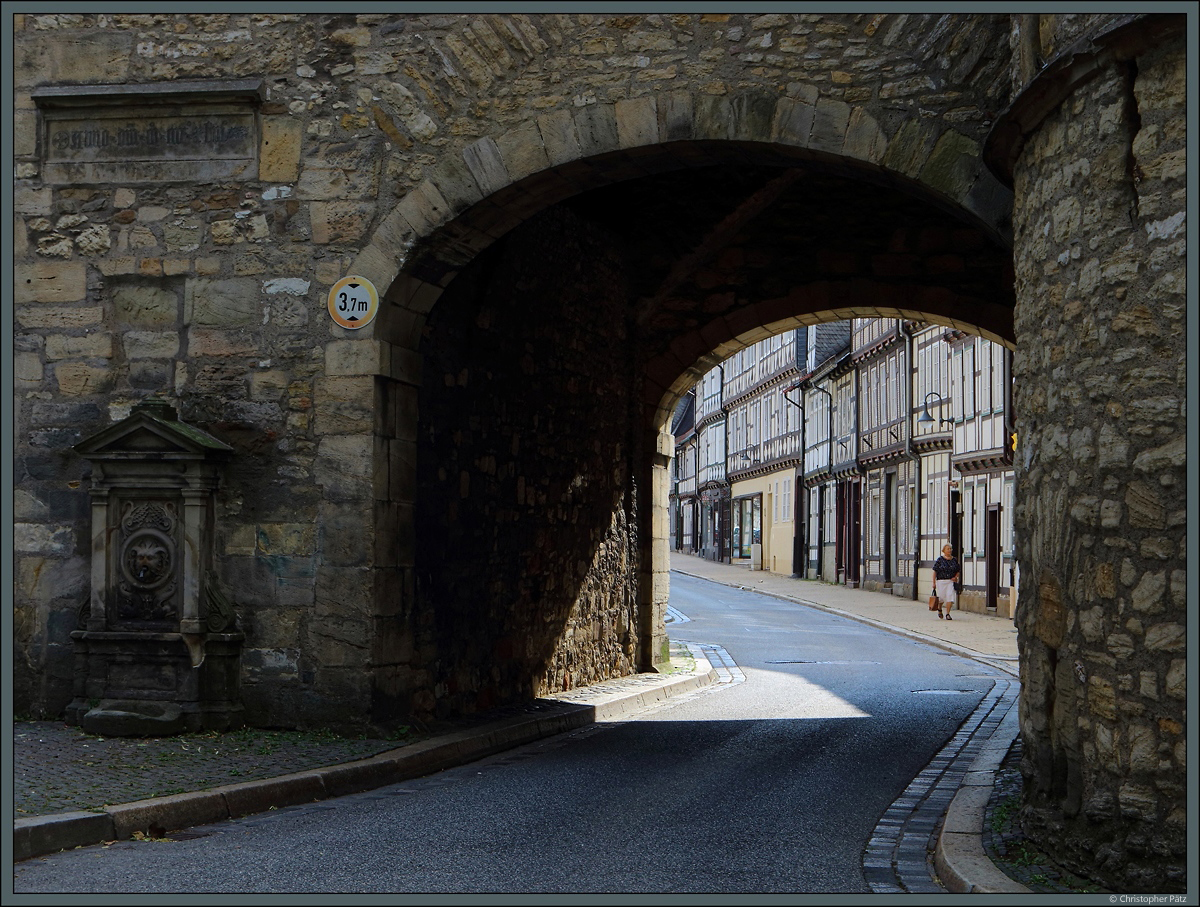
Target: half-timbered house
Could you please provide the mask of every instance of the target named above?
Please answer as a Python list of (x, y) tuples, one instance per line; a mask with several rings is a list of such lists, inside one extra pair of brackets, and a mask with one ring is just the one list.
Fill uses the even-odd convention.
[(1015, 605), (1012, 510), (1014, 489), (1011, 393), (1011, 355), (1004, 347), (976, 336), (950, 331), (944, 334), (949, 348), (949, 385), (953, 426), (953, 451), (951, 460), (956, 486), (950, 490), (951, 511), (950, 539), (963, 566), (960, 608), (1011, 616)]
[(809, 326), (804, 376), (796, 388), (805, 412), (803, 481), (805, 524), (805, 576), (836, 583), (839, 579), (838, 540), (839, 536), (838, 507), (839, 484), (833, 468), (842, 455), (844, 444), (840, 444), (837, 429), (844, 420), (844, 413), (838, 410), (849, 408), (850, 401), (834, 392), (840, 375), (846, 371), (851, 335), (851, 323), (843, 321)]
[(801, 454), (801, 411), (789, 403), (786, 393), (797, 377), (797, 331), (789, 331), (755, 343), (726, 362), (729, 444), (727, 470), (731, 486), (731, 561), (775, 572), (792, 574), (794, 553), (794, 478)]

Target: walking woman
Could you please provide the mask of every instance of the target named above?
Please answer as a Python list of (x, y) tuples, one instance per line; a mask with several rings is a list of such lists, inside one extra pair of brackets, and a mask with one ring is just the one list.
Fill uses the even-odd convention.
[(956, 601), (955, 584), (959, 581), (961, 568), (958, 560), (954, 557), (952, 546), (947, 543), (942, 548), (942, 554), (935, 562), (933, 567), (934, 577), (934, 594), (937, 600), (937, 608), (939, 619), (943, 618), (942, 606), (945, 606), (944, 620), (952, 620), (951, 611)]

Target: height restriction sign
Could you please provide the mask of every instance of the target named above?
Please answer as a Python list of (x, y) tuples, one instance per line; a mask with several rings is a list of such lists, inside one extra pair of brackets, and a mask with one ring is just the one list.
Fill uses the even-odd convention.
[(370, 281), (360, 276), (347, 276), (335, 283), (329, 292), (327, 306), (330, 315), (337, 324), (345, 328), (353, 329), (362, 328), (372, 321), (378, 311), (378, 295), (376, 289)]

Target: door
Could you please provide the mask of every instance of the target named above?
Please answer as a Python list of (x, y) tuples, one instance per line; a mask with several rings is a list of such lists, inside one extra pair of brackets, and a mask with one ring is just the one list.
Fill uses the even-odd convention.
[(835, 547), (835, 568), (836, 572), (835, 581), (839, 583), (844, 583), (846, 579), (846, 491), (847, 483), (841, 482), (836, 484)]
[(862, 486), (860, 481), (852, 481), (850, 487), (849, 542), (847, 552), (847, 584), (857, 588), (861, 581), (860, 572), (861, 566), (862, 536)]
[(1001, 573), (1000, 508), (998, 504), (989, 505), (986, 516), (985, 535), (986, 606), (988, 610), (996, 610)]
[(888, 471), (885, 475), (883, 502), (884, 508), (883, 521), (882, 572), (885, 585), (890, 586), (893, 580), (895, 561), (896, 533), (896, 508), (895, 504), (896, 484), (896, 474)]

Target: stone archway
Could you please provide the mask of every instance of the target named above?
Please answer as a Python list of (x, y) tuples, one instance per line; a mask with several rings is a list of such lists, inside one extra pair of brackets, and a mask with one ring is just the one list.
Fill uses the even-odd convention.
[[(981, 166), (976, 145), (950, 129), (937, 135), (918, 122), (901, 128), (891, 145), (866, 111), (844, 105), (751, 94), (728, 100), (677, 94), (552, 115), (494, 139), (479, 140), (463, 152), (462, 165), (444, 163), (385, 219), (351, 268), (389, 290), (371, 341), (384, 410), (375, 450), (387, 452), (387, 487), (377, 492), (377, 550), (398, 539), (393, 563), (378, 565), (388, 597), (393, 640), (426, 638), (428, 652), (466, 651), (458, 641), (469, 635), (492, 639), (470, 655), (446, 656), (460, 665), (399, 664), (381, 638), (375, 645), (376, 704), (386, 710), (433, 709), (460, 690), (486, 688), (491, 692), (451, 708), (466, 708), (653, 665), (662, 652), (665, 599), (665, 465), (672, 449), (661, 438), (666, 403), (707, 362), (716, 362), (770, 325), (858, 313), (918, 312), (933, 320), (980, 325), (983, 333), (1008, 340), (1012, 313), (1003, 292), (991, 301), (953, 279), (898, 279), (884, 262), (874, 277), (853, 276), (854, 262), (839, 262), (826, 280), (804, 279), (774, 297), (734, 298), (688, 329), (665, 313), (696, 271), (767, 210), (802, 198), (804, 187), (861, 185), (874, 203), (914, 206), (931, 214), (891, 251), (914, 261), (946, 254), (956, 238), (970, 237), (964, 246), (993, 258), (991, 284), (1004, 284), (1006, 194)], [(561, 664), (564, 653), (540, 639), (537, 659), (512, 676), (493, 689), (487, 680), (489, 651), (511, 660), (514, 632), (492, 633), (470, 620), (440, 631), (440, 643), (408, 624), (425, 608), (419, 590), (438, 586), (421, 561), (445, 561), (445, 552), (430, 553), (418, 487), (429, 488), (435, 477), (422, 471), (421, 420), (429, 408), (429, 333), (438, 331), (441, 300), (526, 219), (536, 221), (540, 212), (567, 208), (619, 232), (613, 199), (624, 194), (632, 211), (656, 193), (655, 214), (683, 205), (689, 176), (736, 161), (744, 184), (715, 203), (724, 209), (697, 213), (683, 246), (669, 250), (675, 265), (666, 274), (641, 261), (636, 296), (641, 321), (653, 320), (666, 345), (658, 348), (643, 324), (635, 330), (634, 386), (623, 391), (631, 411), (622, 454), (628, 461), (620, 546), (631, 549), (621, 569), (637, 566), (624, 594), (637, 602), (599, 621), (619, 636), (619, 654), (574, 675)], [(470, 382), (465, 364), (444, 375), (446, 387)], [(444, 486), (442, 494), (469, 497), (470, 470), (464, 470), (462, 490)], [(556, 618), (555, 634), (572, 633), (565, 611)], [(471, 601), (487, 599), (479, 580)], [(578, 561), (593, 561), (597, 551), (589, 548)], [(501, 622), (527, 626), (530, 616)], [(888, 251), (882, 234), (873, 249)], [(441, 571), (461, 578), (470, 570)], [(498, 459), (490, 448), (482, 460)]]

